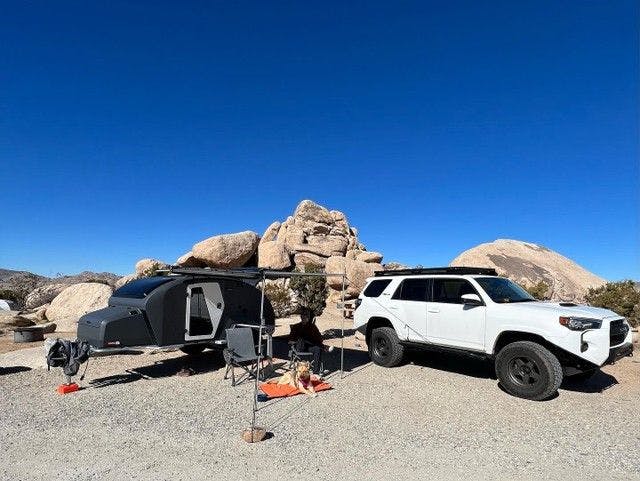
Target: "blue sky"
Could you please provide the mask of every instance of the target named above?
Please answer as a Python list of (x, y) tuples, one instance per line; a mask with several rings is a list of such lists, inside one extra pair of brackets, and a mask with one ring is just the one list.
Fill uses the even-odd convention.
[(305, 197), (346, 213), (369, 249), (406, 264), (444, 265), (466, 248), (498, 238), (512, 238), (544, 244), (608, 279), (640, 278), (638, 102), (638, 6), (636, 1), (426, 2), (114, 2), (5, 2), (0, 17), (0, 158), (2, 222), (0, 241), (0, 267), (29, 270), (48, 275), (91, 269), (128, 273), (138, 258), (151, 257), (172, 261), (197, 241), (214, 234), (252, 229), (260, 233), (273, 220), (286, 218)]

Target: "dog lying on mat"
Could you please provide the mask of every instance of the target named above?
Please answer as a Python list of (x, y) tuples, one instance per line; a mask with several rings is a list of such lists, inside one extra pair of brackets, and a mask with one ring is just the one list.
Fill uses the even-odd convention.
[(312, 397), (317, 397), (311, 378), (310, 363), (307, 361), (301, 361), (296, 364), (295, 368), (283, 374), (280, 378), (267, 380), (267, 383), (282, 385), (289, 385), (300, 391), (302, 393)]

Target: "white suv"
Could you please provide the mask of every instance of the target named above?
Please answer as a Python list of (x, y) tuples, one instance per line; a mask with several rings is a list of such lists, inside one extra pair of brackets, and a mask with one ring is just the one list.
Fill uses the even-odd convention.
[(610, 310), (569, 303), (536, 302), (522, 287), (506, 278), (498, 277), (493, 269), (462, 267), (430, 269), (411, 269), (400, 271), (384, 271), (369, 279), (356, 304), (354, 327), (365, 335), (371, 359), (378, 365), (391, 367), (402, 363), (405, 349), (411, 347), (461, 351), (494, 360), (497, 377), (504, 388), (513, 395), (534, 400), (547, 399), (557, 392), (564, 375), (587, 379), (601, 366), (632, 354), (632, 334), (626, 320)]

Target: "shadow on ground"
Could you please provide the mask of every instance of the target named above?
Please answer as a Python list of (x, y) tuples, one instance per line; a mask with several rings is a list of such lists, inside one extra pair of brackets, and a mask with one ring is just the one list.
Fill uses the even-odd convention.
[(492, 361), (451, 353), (442, 353), (426, 351), (412, 351), (407, 353), (407, 361), (412, 363), (418, 366), (465, 375), (478, 378), (492, 379), (496, 379)]
[(88, 383), (94, 387), (105, 387), (116, 384), (120, 384), (132, 382), (142, 379), (154, 379), (174, 376), (188, 369), (190, 375), (196, 375), (217, 370), (221, 368), (225, 365), (220, 352), (216, 351), (206, 351), (197, 355), (184, 355), (179, 357), (161, 360), (148, 365), (135, 368), (126, 371), (126, 374), (122, 374), (94, 379)]
[(617, 378), (602, 371), (598, 370), (589, 380), (581, 380), (570, 377), (565, 378), (561, 386), (561, 390), (586, 393), (600, 393), (618, 384)]
[(21, 372), (30, 371), (32, 368), (24, 366), (12, 366), (10, 367), (0, 367), (0, 375), (5, 375), (17, 373)]

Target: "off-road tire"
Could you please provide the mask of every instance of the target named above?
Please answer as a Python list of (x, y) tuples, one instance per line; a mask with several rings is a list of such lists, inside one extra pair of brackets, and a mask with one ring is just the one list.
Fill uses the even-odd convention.
[(369, 355), (371, 359), (375, 364), (386, 367), (392, 367), (400, 365), (404, 358), (404, 347), (400, 342), (394, 329), (390, 327), (379, 327), (373, 329), (370, 335), (368, 345)]
[(185, 345), (180, 348), (180, 350), (184, 353), (188, 355), (197, 355), (202, 353), (206, 348), (206, 344), (188, 344), (190, 345)]
[(517, 397), (539, 401), (546, 400), (556, 393), (563, 380), (563, 374), (561, 365), (556, 356), (543, 346), (537, 343), (529, 341), (518, 341), (506, 345), (497, 355), (495, 361), (496, 375), (502, 387), (509, 393)]

